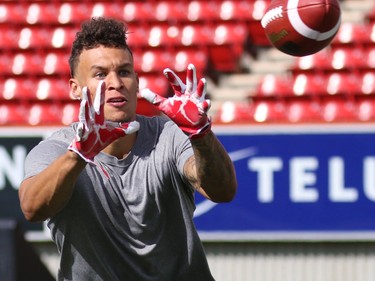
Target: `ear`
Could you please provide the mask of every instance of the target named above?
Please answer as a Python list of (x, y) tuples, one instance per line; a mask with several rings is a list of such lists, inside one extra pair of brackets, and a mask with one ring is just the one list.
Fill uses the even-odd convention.
[(73, 78), (69, 79), (69, 84), (70, 90), (69, 95), (70, 93), (70, 98), (76, 100), (80, 100), (81, 98), (81, 89), (79, 85), (77, 80)]

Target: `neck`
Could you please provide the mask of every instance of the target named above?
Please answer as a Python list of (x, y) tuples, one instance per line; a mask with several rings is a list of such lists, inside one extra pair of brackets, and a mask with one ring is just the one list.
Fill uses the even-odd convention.
[(130, 152), (132, 148), (133, 147), (137, 137), (137, 133), (132, 133), (134, 134), (127, 135), (116, 140), (106, 147), (106, 148), (102, 151), (110, 155), (117, 157), (118, 159), (122, 159), (126, 157)]

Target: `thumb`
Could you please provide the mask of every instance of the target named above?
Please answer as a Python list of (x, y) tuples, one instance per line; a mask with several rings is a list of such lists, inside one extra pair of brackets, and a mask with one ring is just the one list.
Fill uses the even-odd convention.
[(140, 127), (140, 125), (138, 121), (131, 121), (133, 122), (126, 123), (122, 123), (120, 124), (120, 128), (122, 128), (126, 135), (134, 133), (138, 131)]
[(151, 91), (150, 89), (146, 88), (142, 90), (140, 94), (141, 94), (141, 96), (149, 102), (153, 104), (158, 104), (167, 99)]

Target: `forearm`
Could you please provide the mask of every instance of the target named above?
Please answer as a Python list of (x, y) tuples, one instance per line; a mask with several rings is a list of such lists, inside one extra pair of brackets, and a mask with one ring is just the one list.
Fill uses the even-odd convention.
[(52, 216), (62, 209), (66, 205), (70, 198), (77, 178), (87, 163), (81, 159), (78, 155), (68, 150), (67, 152), (54, 161), (54, 162), (39, 174), (23, 181), (19, 190), (19, 196), (22, 210), (27, 220), (34, 221), (42, 221)]
[(236, 192), (237, 186), (236, 176), (234, 166), (228, 154), (223, 146), (211, 131), (207, 135), (201, 138), (193, 139), (191, 141), (194, 152), (194, 157), (189, 159), (190, 163), (185, 166), (191, 171), (185, 171), (185, 174), (190, 175), (188, 178), (198, 191), (213, 201), (218, 202), (227, 202), (232, 200)]

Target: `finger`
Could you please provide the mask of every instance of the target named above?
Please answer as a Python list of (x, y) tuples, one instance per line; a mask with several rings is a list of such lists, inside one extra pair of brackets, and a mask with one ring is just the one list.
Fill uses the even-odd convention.
[(82, 99), (80, 111), (80, 121), (86, 124), (92, 121), (92, 103), (91, 96), (89, 92), (87, 87), (84, 87), (82, 90)]
[(186, 88), (186, 86), (178, 76), (171, 69), (167, 68), (163, 71), (164, 74), (167, 78), (171, 86), (175, 93), (175, 95), (179, 96), (185, 92)]
[(166, 98), (163, 97), (151, 91), (150, 89), (146, 88), (141, 91), (140, 95), (149, 102), (156, 105), (160, 103), (166, 99)]
[(204, 100), (203, 102), (199, 104), (199, 107), (202, 113), (207, 113), (211, 106), (211, 101), (209, 100)]
[(127, 135), (130, 134), (134, 133), (138, 131), (140, 127), (140, 125), (138, 121), (131, 121), (133, 122), (125, 123), (121, 123), (119, 129), (121, 128)]
[(100, 125), (104, 123), (104, 103), (105, 93), (106, 87), (104, 81), (100, 81), (97, 87), (95, 95), (93, 108), (95, 113), (95, 123)]
[(187, 94), (192, 94), (196, 91), (197, 85), (196, 69), (194, 65), (193, 64), (189, 64), (187, 69), (186, 86), (186, 90)]
[(203, 102), (205, 99), (207, 86), (207, 82), (205, 78), (201, 78), (199, 82), (195, 94), (194, 92), (194, 97), (200, 101), (201, 102)]

